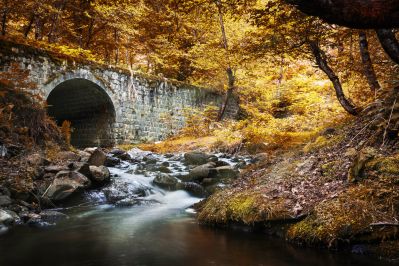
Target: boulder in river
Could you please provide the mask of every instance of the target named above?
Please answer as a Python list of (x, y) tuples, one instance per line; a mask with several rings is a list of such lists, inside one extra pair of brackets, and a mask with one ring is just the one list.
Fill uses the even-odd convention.
[(0, 186), (0, 195), (2, 195), (11, 196), (11, 192), (6, 187)]
[(113, 204), (121, 200), (128, 199), (132, 199), (145, 196), (147, 188), (136, 183), (129, 182), (122, 179), (115, 178), (112, 183), (103, 189), (102, 190), (108, 203)]
[(184, 177), (183, 181), (189, 182), (200, 181), (198, 182), (202, 181), (202, 179), (206, 178), (216, 173), (215, 164), (214, 162), (209, 162), (211, 163), (204, 164), (196, 167), (191, 170), (190, 171), (188, 176)]
[(166, 166), (163, 165), (159, 166), (157, 170), (160, 172), (165, 173), (172, 173), (172, 171)]
[(154, 184), (164, 189), (173, 190), (177, 189), (176, 188), (176, 185), (179, 181), (176, 177), (169, 175), (165, 173), (158, 173), (154, 180), (153, 181)]
[(107, 155), (107, 157), (104, 164), (107, 167), (114, 167), (120, 164), (121, 163), (121, 159)]
[(96, 149), (92, 151), (91, 155), (88, 160), (88, 164), (90, 165), (99, 166), (103, 166), (105, 163), (107, 157), (106, 156), (106, 155), (101, 149), (97, 148)]
[(229, 166), (231, 165), (227, 162), (222, 160), (219, 160), (215, 162), (215, 166), (218, 167), (225, 166)]
[(87, 162), (89, 159), (91, 155), (92, 154), (85, 151), (79, 150), (78, 153), (81, 158), (80, 161), (83, 162)]
[(129, 161), (132, 159), (130, 155), (127, 152), (120, 149), (115, 148), (115, 149), (112, 150), (108, 153), (110, 154), (114, 157), (120, 159), (120, 160)]
[(0, 195), (0, 207), (8, 206), (11, 205), (12, 202), (10, 197), (7, 195)]
[(93, 166), (93, 165), (89, 167), (91, 173), (89, 177), (92, 181), (100, 184), (104, 184), (110, 181), (110, 172), (107, 167), (103, 166)]
[(89, 164), (85, 162), (75, 162), (71, 164), (70, 163), (69, 168), (72, 170), (80, 173), (84, 175), (89, 178), (90, 178), (91, 174), (90, 167), (89, 169)]
[(203, 152), (189, 152), (184, 154), (185, 163), (189, 165), (201, 165), (206, 164), (211, 156)]
[(195, 197), (204, 197), (206, 193), (205, 192), (204, 188), (200, 185), (194, 182), (181, 182), (176, 184), (176, 189), (179, 190), (184, 190), (188, 192), (191, 195)]
[(54, 180), (46, 191), (43, 196), (49, 198), (50, 200), (57, 201), (63, 200), (67, 198), (76, 192), (82, 189), (89, 187), (91, 183), (89, 179), (85, 176), (75, 171), (60, 171), (56, 176)]
[(223, 179), (234, 179), (238, 177), (239, 173), (239, 171), (230, 166), (222, 166), (216, 168), (217, 177)]
[(158, 157), (157, 159), (154, 155), (150, 154), (146, 156), (143, 159), (144, 162), (148, 165), (152, 164), (156, 164), (158, 161)]
[(8, 212), (4, 210), (1, 210), (0, 208), (0, 225), (2, 224), (7, 226), (8, 225), (12, 225), (14, 223), (14, 219), (12, 215)]

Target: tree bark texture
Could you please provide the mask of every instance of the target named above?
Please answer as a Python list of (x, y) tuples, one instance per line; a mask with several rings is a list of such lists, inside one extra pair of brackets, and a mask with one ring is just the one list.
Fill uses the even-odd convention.
[(359, 43), (361, 58), (362, 59), (364, 76), (365, 76), (368, 82), (370, 88), (374, 93), (380, 89), (381, 89), (381, 87), (378, 81), (372, 62), (370, 54), (369, 49), (368, 41), (366, 32), (360, 30), (359, 35)]
[(306, 14), (319, 17), (329, 23), (336, 24), (353, 28), (368, 28), (372, 29), (379, 28), (392, 28), (399, 27), (399, 0), (284, 0), (288, 3), (295, 5), (300, 10)]
[(376, 32), (380, 42), (383, 48), (387, 54), (395, 63), (399, 64), (399, 43), (392, 29), (377, 29)]

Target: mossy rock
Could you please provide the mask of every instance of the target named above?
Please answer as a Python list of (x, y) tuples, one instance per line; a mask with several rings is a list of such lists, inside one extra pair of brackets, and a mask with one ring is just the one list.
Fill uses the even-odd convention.
[(383, 157), (377, 158), (367, 163), (366, 166), (367, 169), (375, 171), (379, 174), (399, 175), (399, 155), (396, 155), (392, 157)]
[(236, 222), (249, 225), (261, 222), (282, 221), (288, 220), (295, 216), (291, 209), (286, 206), (286, 199), (283, 198), (269, 199), (262, 194), (256, 191), (250, 190), (239, 192), (233, 191), (228, 189), (224, 189), (215, 193), (204, 203), (199, 211), (198, 218), (201, 222), (211, 224), (226, 225), (230, 222)]

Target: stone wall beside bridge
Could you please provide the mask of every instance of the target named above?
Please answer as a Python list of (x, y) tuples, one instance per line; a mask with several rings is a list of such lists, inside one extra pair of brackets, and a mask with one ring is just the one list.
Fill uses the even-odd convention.
[[(72, 144), (78, 147), (91, 146), (109, 146), (136, 142), (161, 140), (177, 132), (185, 124), (184, 109), (202, 108), (207, 105), (220, 105), (223, 100), (223, 96), (210, 90), (193, 86), (179, 82), (131, 72), (121, 69), (82, 60), (76, 60), (48, 52), (20, 45), (0, 42), (0, 72), (6, 73), (17, 66), (19, 70), (27, 72), (27, 80), (37, 85), (33, 92), (47, 101), (49, 114), (60, 123), (65, 120), (71, 121), (74, 129), (72, 133)], [(236, 115), (239, 107), (234, 99), (228, 104), (227, 115), (231, 117)]]

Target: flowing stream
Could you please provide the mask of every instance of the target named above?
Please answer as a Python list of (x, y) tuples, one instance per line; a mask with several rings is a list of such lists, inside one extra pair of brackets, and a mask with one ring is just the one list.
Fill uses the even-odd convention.
[(114, 189), (124, 189), (124, 191), (133, 191), (139, 188), (144, 192), (139, 198), (140, 204), (119, 207), (106, 203), (103, 190), (89, 192), (85, 198), (87, 204), (63, 210), (70, 218), (53, 226), (38, 228), (23, 226), (14, 228), (7, 234), (0, 237), (0, 266), (24, 265), (41, 266), (72, 266), (76, 265), (103, 266), (148, 266), (157, 265), (174, 266), (184, 265), (191, 266), (213, 265), (222, 266), (248, 266), (265, 265), (269, 266), (302, 265), (338, 265), (382, 265), (389, 264), (362, 256), (351, 254), (333, 253), (323, 250), (299, 248), (263, 234), (238, 231), (224, 231), (198, 225), (189, 207), (200, 200), (184, 191), (165, 191), (152, 185), (153, 175), (129, 174), (137, 170), (137, 165), (125, 163), (117, 168), (111, 168), (114, 181), (120, 182)]

